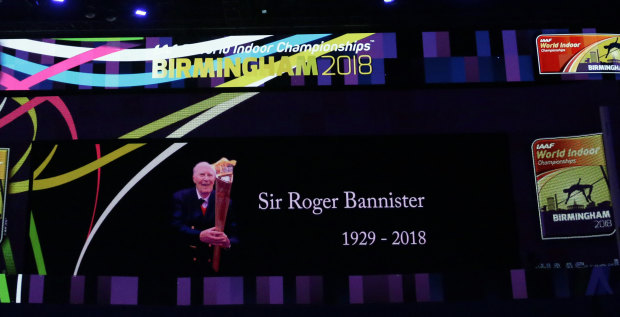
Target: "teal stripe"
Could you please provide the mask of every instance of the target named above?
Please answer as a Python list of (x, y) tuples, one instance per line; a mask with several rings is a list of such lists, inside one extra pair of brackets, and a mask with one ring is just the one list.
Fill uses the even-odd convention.
[[(124, 74), (100, 74), (84, 73), (72, 71), (66, 71), (49, 78), (49, 80), (76, 85), (87, 85), (97, 87), (106, 87), (106, 82), (119, 82), (113, 87), (129, 87), (164, 83), (179, 80), (179, 78), (152, 78), (152, 73)], [(0, 53), (0, 65), (29, 75), (33, 75), (42, 71), (49, 67), (41, 65), (9, 55), (5, 53)]]
[(35, 259), (38, 275), (46, 275), (46, 270), (42, 252), (37, 231), (35, 224), (34, 218), (32, 212), (30, 214), (30, 226), (29, 235), (31, 242)]

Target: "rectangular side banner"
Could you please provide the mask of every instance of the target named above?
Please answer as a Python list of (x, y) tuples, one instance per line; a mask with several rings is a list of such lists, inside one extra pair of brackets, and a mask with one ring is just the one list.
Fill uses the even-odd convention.
[(570, 137), (548, 138), (535, 140), (532, 145), (541, 233), (543, 239), (584, 238), (588, 237), (607, 236), (614, 233), (615, 229), (607, 169), (603, 145), (602, 134), (589, 135)]
[(7, 188), (8, 176), (8, 168), (9, 148), (0, 148), (0, 241), (2, 241), (4, 234), (5, 229), (4, 226), (4, 213), (5, 209)]
[(547, 34), (537, 36), (536, 41), (539, 69), (540, 74), (584, 73), (616, 73), (620, 72), (620, 42), (618, 41), (620, 35), (616, 34), (565, 34), (561, 35)]

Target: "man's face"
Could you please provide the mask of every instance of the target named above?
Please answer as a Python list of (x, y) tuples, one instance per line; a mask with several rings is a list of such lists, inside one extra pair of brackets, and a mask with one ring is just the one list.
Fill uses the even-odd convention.
[(214, 184), (216, 175), (213, 169), (209, 165), (205, 164), (198, 164), (195, 169), (193, 176), (193, 180), (196, 185), (197, 190), (201, 193), (206, 193), (204, 194), (210, 193), (213, 189)]

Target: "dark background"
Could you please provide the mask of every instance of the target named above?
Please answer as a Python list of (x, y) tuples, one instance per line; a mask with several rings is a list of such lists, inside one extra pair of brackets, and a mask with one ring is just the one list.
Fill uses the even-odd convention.
[[(430, 136), (251, 138), (226, 138), (192, 141), (155, 169), (126, 195), (108, 217), (92, 240), (79, 273), (87, 275), (181, 275), (191, 273), (178, 271), (178, 258), (174, 256), (173, 232), (170, 227), (171, 213), (170, 198), (174, 191), (191, 186), (191, 167), (200, 160), (214, 161), (223, 156), (238, 160), (233, 184), (231, 218), (236, 223), (240, 243), (224, 254), (223, 275), (376, 274), (520, 268), (508, 165), (505, 159), (507, 152), (507, 137), (499, 135)], [(52, 275), (71, 275), (89, 227), (94, 197), (94, 174), (80, 180), (47, 190), (33, 192), (31, 205), (36, 219), (48, 273)], [(103, 168), (97, 218), (120, 189), (144, 166), (171, 143), (152, 142)], [(387, 197), (390, 191), (394, 196), (425, 197), (423, 208), (379, 209), (345, 209), (344, 191), (354, 191), (358, 197)], [(79, 166), (80, 158), (70, 153), (91, 153), (94, 146), (90, 141), (59, 144), (57, 160), (61, 163), (46, 171), (48, 176)], [(301, 197), (338, 197), (337, 209), (324, 210), (322, 215), (313, 215), (311, 210), (288, 210), (288, 191), (300, 192)], [(376, 231), (378, 240), (371, 246), (342, 246), (344, 231)], [(426, 231), (427, 245), (392, 246), (393, 231)], [(281, 210), (260, 211), (258, 196), (263, 191), (284, 198)], [(35, 162), (48, 154), (49, 144), (37, 143), (34, 150)], [(124, 143), (106, 142), (102, 146), (103, 155)]]

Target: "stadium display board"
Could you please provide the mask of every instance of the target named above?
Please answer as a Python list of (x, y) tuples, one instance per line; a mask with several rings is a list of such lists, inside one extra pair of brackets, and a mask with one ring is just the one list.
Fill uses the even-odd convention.
[[(460, 38), (466, 32), (320, 33), (205, 36), (190, 34), (143, 37), (0, 39), (0, 180), (3, 233), (0, 281), (0, 303), (19, 302), (28, 293), (28, 303), (183, 306), (277, 304), (353, 304), (465, 300), (528, 298), (527, 282), (537, 286), (537, 276), (551, 269), (597, 269), (620, 266), (613, 207), (613, 186), (617, 173), (607, 140), (613, 135), (602, 129), (598, 105), (608, 100), (609, 86), (588, 82), (562, 82), (535, 72), (535, 39), (556, 38), (532, 31), (477, 31)], [(549, 85), (513, 85), (507, 81), (532, 81), (551, 78)], [(585, 293), (578, 282), (562, 288), (566, 292)], [(613, 48), (613, 37), (590, 42)], [(594, 291), (601, 278), (593, 273)], [(545, 73), (562, 71), (541, 66)]]

